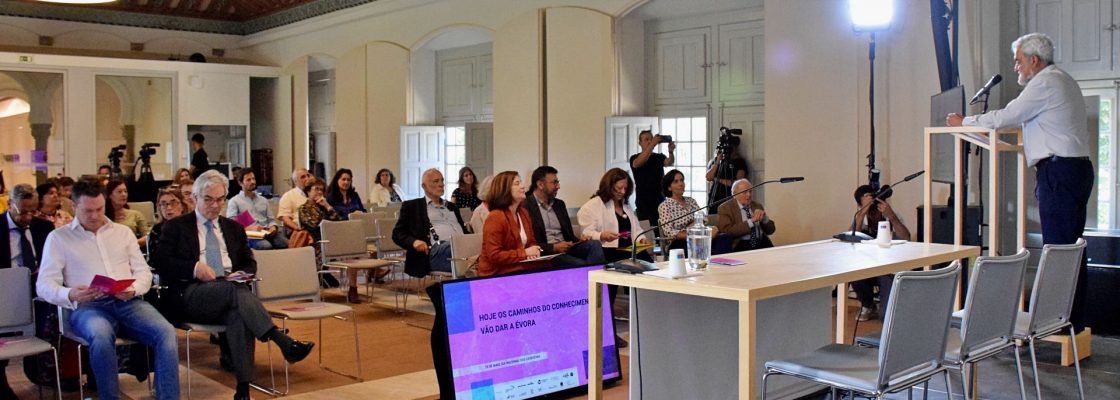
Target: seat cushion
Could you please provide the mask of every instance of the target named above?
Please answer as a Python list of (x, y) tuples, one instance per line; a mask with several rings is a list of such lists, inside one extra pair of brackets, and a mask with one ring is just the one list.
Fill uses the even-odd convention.
[(292, 320), (310, 320), (327, 318), (348, 313), (352, 311), (351, 307), (337, 304), (320, 302), (309, 302), (305, 303), (274, 304), (265, 304), (267, 310), (272, 316), (286, 318)]
[(395, 262), (387, 260), (373, 259), (353, 259), (355, 260), (335, 261), (324, 264), (324, 267), (330, 268), (351, 269), (368, 269), (379, 268), (393, 265)]
[(764, 367), (769, 370), (776, 370), (784, 373), (812, 378), (832, 383), (835, 386), (855, 389), (868, 392), (873, 392), (879, 389), (877, 383), (879, 370), (878, 365), (878, 350), (874, 349), (840, 344), (830, 344), (811, 352), (793, 358), (769, 361), (765, 363)]
[[(954, 363), (959, 363), (962, 343), (959, 328), (951, 328), (948, 335), (944, 360)], [(868, 335), (856, 337), (855, 342), (858, 345), (873, 348), (877, 348), (881, 346), (881, 332), (876, 332)]]
[(53, 350), (51, 344), (36, 337), (10, 337), (0, 339), (0, 360), (6, 360), (33, 355)]

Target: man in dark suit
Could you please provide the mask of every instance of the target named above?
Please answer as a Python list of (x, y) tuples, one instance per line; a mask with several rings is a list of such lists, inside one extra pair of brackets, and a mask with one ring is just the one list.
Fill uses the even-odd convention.
[(465, 230), (462, 219), (455, 204), (442, 198), (444, 191), (444, 178), (440, 171), (433, 168), (424, 172), (421, 185), (425, 193), (424, 197), (403, 202), (400, 211), (399, 217), (392, 234), (392, 240), (406, 251), (405, 272), (414, 277), (424, 277), (432, 271), (451, 271), (451, 262), (450, 239), (452, 235), (461, 235)]
[[(27, 268), (33, 273), (37, 272), (46, 238), (54, 228), (52, 223), (43, 219), (33, 218), (39, 208), (38, 196), (34, 188), (27, 184), (18, 184), (12, 188), (9, 198), (8, 210), (4, 218), (0, 218), (0, 226), (6, 234), (7, 245), (0, 247), (0, 257), (4, 260), (0, 264), (0, 268), (21, 267)], [(1, 360), (0, 365), (0, 399), (13, 399), (17, 398), (8, 384), (5, 371), (8, 364), (8, 360)], [(36, 282), (33, 277), (30, 282)]]
[(552, 266), (574, 266), (604, 264), (606, 262), (600, 240), (581, 240), (574, 233), (572, 224), (563, 200), (556, 198), (559, 188), (558, 171), (550, 166), (540, 166), (532, 173), (530, 190), (533, 196), (522, 203), (528, 211), (532, 220), (533, 234), (536, 241), (541, 246), (542, 254), (563, 254), (552, 259)]
[(196, 201), (196, 211), (165, 222), (162, 237), (152, 259), (157, 272), (169, 289), (170, 304), (165, 309), (165, 314), (174, 324), (182, 321), (225, 325), (230, 348), (230, 356), (237, 382), (235, 399), (248, 399), (249, 383), (253, 380), (253, 338), (276, 342), (287, 361), (298, 362), (310, 353), (314, 343), (293, 340), (275, 326), (266, 310), (247, 285), (233, 281), (242, 275), (255, 273), (257, 266), (242, 226), (235, 221), (221, 216), (225, 208), (228, 180), (220, 172), (212, 170), (203, 173), (194, 184), (192, 194)]

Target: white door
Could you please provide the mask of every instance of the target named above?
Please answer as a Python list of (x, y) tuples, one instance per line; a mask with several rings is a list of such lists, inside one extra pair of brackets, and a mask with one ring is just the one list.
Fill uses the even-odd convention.
[(638, 139), (639, 133), (644, 130), (649, 130), (655, 133), (659, 133), (658, 117), (646, 117), (615, 116), (606, 118), (605, 127), (605, 169), (618, 168), (630, 172), (629, 157), (639, 152)]
[(716, 63), (719, 79), (719, 96), (722, 101), (744, 100), (760, 102), (763, 100), (764, 43), (762, 21), (720, 25), (719, 30), (719, 59)]
[(1028, 0), (1026, 8), (1027, 31), (1044, 33), (1055, 39), (1054, 62), (1064, 70), (1070, 72), (1106, 72), (1111, 70), (1113, 59), (1113, 30), (1108, 28), (1113, 23), (1112, 0), (1086, 0), (1068, 1), (1046, 0)]
[(493, 175), (493, 123), (466, 123), (465, 126), (466, 161), (467, 165), (471, 167), (478, 179), (488, 176)]
[(433, 167), (442, 170), (444, 163), (445, 131), (444, 126), (400, 126), (401, 164), (398, 182), (407, 198), (417, 198), (423, 195), (420, 185), (422, 172)]
[(481, 114), (493, 115), (493, 109), (492, 85), (493, 67), (492, 55), (485, 55), (477, 58), (477, 64), (478, 76), (476, 80), (475, 87), (480, 108), (477, 112)]
[(710, 66), (708, 54), (708, 38), (710, 34), (710, 28), (700, 28), (681, 31), (660, 33), (655, 36), (655, 59), (654, 76), (656, 80), (657, 100), (658, 104), (675, 104), (708, 100), (708, 73)]

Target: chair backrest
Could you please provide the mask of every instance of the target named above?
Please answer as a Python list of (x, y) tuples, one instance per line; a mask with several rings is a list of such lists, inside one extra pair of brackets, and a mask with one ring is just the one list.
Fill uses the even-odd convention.
[(279, 197), (274, 197), (271, 199), (269, 199), (268, 204), (270, 215), (274, 218), (276, 218), (278, 214), (279, 202)]
[(403, 249), (392, 240), (392, 232), (397, 222), (397, 218), (384, 218), (375, 220), (375, 224), (378, 238), (375, 241), (375, 245), (377, 249), (379, 258), (383, 258), (385, 253), (404, 251)]
[(257, 295), (263, 302), (293, 300), (320, 300), (319, 283), (315, 258), (314, 249), (308, 245), (300, 248), (253, 251), (258, 267), (256, 275), (260, 280), (255, 282)]
[(19, 332), (18, 336), (29, 336), (35, 334), (31, 291), (30, 272), (27, 268), (21, 267), (0, 269), (0, 282), (3, 282), (4, 290), (0, 290), (0, 304), (4, 305), (0, 310), (0, 333), (6, 333)]
[(966, 297), (960, 331), (962, 340), (961, 351), (962, 358), (967, 358), (970, 353), (979, 352), (1006, 345), (1011, 339), (1018, 313), (1018, 303), (1024, 280), (1027, 263), (1030, 255), (1027, 250), (1023, 249), (1013, 256), (989, 257), (979, 257), (973, 267)]
[(465, 277), (468, 270), (469, 270), (470, 264), (466, 259), (470, 257), (479, 255), (481, 253), (482, 241), (482, 233), (471, 234), (453, 235), (451, 239), (452, 267), (452, 277), (456, 279)]
[(469, 223), (470, 222), (473, 215), (473, 209), (472, 209), (468, 207), (460, 207), (459, 212), (460, 216), (465, 223)]
[(149, 201), (143, 202), (128, 202), (128, 208), (140, 212), (145, 218), (149, 225), (155, 224), (156, 220), (155, 215), (155, 208), (153, 203)]
[(915, 373), (929, 372), (939, 367), (944, 355), (960, 267), (959, 261), (955, 261), (946, 268), (928, 271), (904, 271), (896, 274), (884, 321), (878, 357), (879, 367), (878, 385), (882, 389)]
[(1074, 244), (1066, 245), (1046, 244), (1043, 249), (1031, 295), (1029, 310), (1029, 329), (1031, 333), (1048, 331), (1061, 326), (1069, 321), (1080, 265), (1086, 245), (1084, 238), (1079, 238)]
[[(368, 212), (366, 213), (359, 213), (351, 214), (349, 217), (351, 221), (359, 221), (363, 223), (365, 239), (372, 238), (377, 236), (377, 228), (375, 222), (378, 219), (384, 218), (384, 212)], [(367, 239), (367, 243), (373, 241)]]
[(366, 239), (366, 225), (364, 221), (356, 219), (344, 221), (322, 221), (320, 225), (321, 237), (323, 241), (321, 245), (321, 255), (323, 262), (344, 259), (367, 258), (368, 254)]

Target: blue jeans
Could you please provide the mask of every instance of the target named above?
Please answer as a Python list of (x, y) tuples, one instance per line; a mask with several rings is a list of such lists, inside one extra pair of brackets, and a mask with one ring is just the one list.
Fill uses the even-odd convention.
[(429, 251), (430, 269), (432, 271), (451, 272), (451, 266), (450, 257), (452, 256), (451, 251), (450, 241), (444, 241), (430, 247)]
[(70, 314), (69, 321), (74, 332), (89, 344), (90, 363), (97, 385), (99, 399), (119, 399), (118, 369), (115, 342), (118, 330), (125, 337), (141, 342), (154, 352), (155, 364), (155, 390), (157, 399), (179, 399), (178, 355), (176, 334), (173, 326), (151, 305), (139, 298), (124, 302), (109, 297), (82, 304)]
[(288, 237), (284, 229), (278, 229), (276, 234), (264, 239), (249, 239), (248, 242), (250, 248), (255, 250), (288, 249)]

